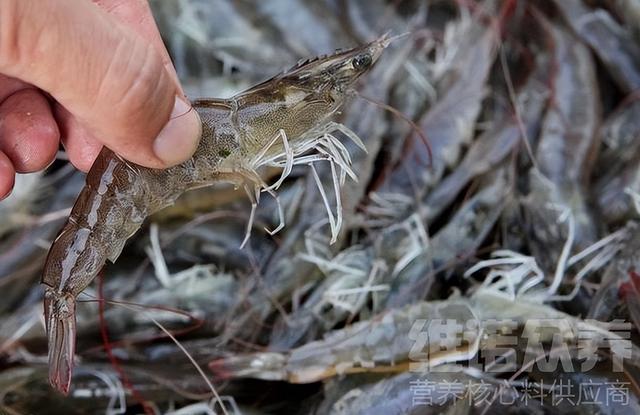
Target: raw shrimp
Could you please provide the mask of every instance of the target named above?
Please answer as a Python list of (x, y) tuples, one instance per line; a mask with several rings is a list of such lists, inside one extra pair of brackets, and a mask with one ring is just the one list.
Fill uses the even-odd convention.
[(604, 146), (597, 167), (600, 173), (595, 185), (596, 202), (606, 224), (623, 223), (626, 219), (635, 218), (637, 214), (630, 191), (640, 192), (640, 171), (638, 167), (640, 160), (640, 132), (640, 100), (634, 100), (613, 113), (605, 122), (600, 131), (600, 136)]
[[(210, 369), (221, 378), (252, 378), (268, 380), (280, 380), (292, 383), (309, 383), (343, 374), (370, 372), (403, 372), (408, 369), (415, 370), (461, 360), (468, 360), (476, 354), (481, 337), (481, 328), (472, 308), (464, 301), (447, 300), (449, 301), (418, 302), (402, 308), (394, 309), (373, 319), (356, 323), (345, 328), (327, 333), (323, 339), (307, 343), (286, 353), (267, 352), (244, 355), (235, 355), (212, 361), (209, 365)], [(421, 337), (428, 320), (455, 324), (438, 327), (446, 332), (447, 346), (445, 351), (439, 337)]]
[(502, 167), (484, 177), (477, 192), (459, 208), (447, 224), (429, 239), (428, 244), (413, 244), (414, 257), (409, 261), (405, 261), (395, 277), (390, 291), (385, 303), (386, 307), (396, 307), (400, 305), (414, 302), (425, 297), (430, 290), (435, 278), (435, 270), (440, 269), (450, 263), (475, 252), (487, 236), (497, 221), (508, 197), (509, 187), (506, 167)]
[(640, 48), (629, 30), (617, 22), (612, 16), (602, 9), (592, 10), (577, 0), (554, 0), (557, 6), (566, 19), (568, 24), (588, 46), (589, 45), (607, 68), (610, 74), (624, 92), (631, 93), (640, 87)]
[[(486, 83), (498, 49), (499, 36), (494, 27), (485, 25), (480, 19), (473, 19), (467, 16), (447, 26), (446, 40), (442, 50), (448, 55), (442, 56), (438, 55), (432, 66), (432, 71), (439, 74), (438, 89), (442, 89), (440, 98), (427, 112), (418, 127), (428, 135), (431, 151), (417, 140), (406, 141), (403, 148), (401, 158), (383, 181), (373, 189), (376, 194), (371, 196), (387, 200), (400, 196), (408, 196), (412, 199), (421, 199), (445, 174), (446, 168), (456, 164), (464, 146), (469, 144), (473, 137), (475, 122), (480, 113), (481, 104), (486, 92)], [(399, 219), (404, 219), (408, 215), (398, 212)]]
[(520, 116), (526, 137), (521, 137), (522, 132), (518, 125), (518, 119), (510, 114), (495, 117), (500, 120), (475, 140), (455, 170), (441, 181), (424, 199), (426, 220), (430, 223), (443, 212), (473, 178), (491, 170), (507, 156), (522, 139), (533, 136), (538, 129), (542, 112), (547, 101), (548, 95), (546, 89), (541, 86), (547, 81), (548, 73), (548, 60), (540, 57), (536, 68), (516, 97), (515, 105), (522, 109)]
[[(145, 168), (126, 161), (106, 148), (102, 151), (88, 174), (86, 184), (75, 204), (67, 223), (51, 247), (44, 270), (42, 282), (46, 287), (44, 303), (49, 350), (49, 376), (51, 384), (64, 394), (69, 391), (75, 346), (75, 299), (95, 277), (108, 259), (113, 262), (118, 258), (127, 239), (139, 229), (146, 217), (170, 204), (185, 191), (224, 180), (244, 189), (253, 203), (247, 231), (248, 238), (260, 192), (267, 192), (276, 198), (275, 192), (294, 165), (326, 161), (330, 163), (336, 190), (347, 174), (355, 178), (349, 166), (350, 157), (345, 148), (331, 133), (340, 132), (364, 148), (362, 143), (353, 132), (331, 120), (353, 89), (355, 81), (375, 63), (391, 40), (385, 35), (367, 45), (301, 62), (290, 70), (227, 100), (209, 99), (194, 101), (193, 106), (202, 120), (202, 140), (193, 157), (180, 165), (164, 170)], [(265, 184), (257, 170), (263, 166), (275, 166), (283, 169), (280, 179), (272, 185)], [(272, 233), (284, 226), (282, 209), (279, 205), (280, 225)], [(337, 227), (332, 226), (332, 238), (336, 237)]]
[[(532, 231), (528, 234), (532, 251), (546, 271), (554, 269), (567, 239), (578, 249), (584, 249), (597, 240), (596, 224), (587, 201), (585, 184), (590, 176), (599, 145), (597, 127), (601, 117), (599, 92), (594, 61), (587, 48), (571, 33), (561, 28), (553, 26), (545, 18), (539, 17), (540, 25), (550, 36), (554, 49), (551, 62), (555, 69), (551, 78), (550, 103), (543, 120), (534, 155), (538, 165), (529, 171), (529, 191), (522, 204), (526, 222)], [(566, 226), (553, 223), (559, 219), (566, 219)]]

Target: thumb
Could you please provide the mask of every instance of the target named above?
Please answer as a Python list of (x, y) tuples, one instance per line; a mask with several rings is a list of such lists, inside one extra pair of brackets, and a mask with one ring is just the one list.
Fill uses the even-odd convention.
[(19, 78), (48, 92), (77, 119), (80, 124), (105, 145), (128, 160), (149, 167), (161, 168), (176, 164), (190, 157), (197, 145), (201, 130), (199, 119), (188, 103), (178, 96), (179, 89), (163, 64), (162, 58), (153, 45), (88, 1), (66, 0), (44, 1), (38, 0), (2, 0), (0, 4), (0, 72)]

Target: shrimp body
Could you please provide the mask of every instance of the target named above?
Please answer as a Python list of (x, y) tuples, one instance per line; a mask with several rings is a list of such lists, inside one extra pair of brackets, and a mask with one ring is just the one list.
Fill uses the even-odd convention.
[[(128, 239), (140, 228), (146, 217), (171, 204), (185, 191), (224, 180), (243, 187), (253, 202), (249, 228), (261, 190), (272, 194), (295, 164), (324, 160), (346, 167), (340, 145), (330, 134), (338, 130), (355, 140), (354, 133), (330, 120), (345, 101), (356, 80), (373, 65), (390, 41), (386, 35), (367, 45), (300, 63), (292, 69), (227, 100), (205, 99), (192, 102), (202, 121), (202, 135), (200, 144), (192, 158), (177, 166), (163, 170), (147, 168), (128, 162), (106, 148), (101, 152), (87, 175), (86, 184), (78, 197), (67, 222), (50, 249), (45, 265), (42, 282), (45, 286), (45, 317), (49, 346), (49, 375), (52, 386), (66, 394), (69, 390), (75, 350), (75, 298), (88, 286), (108, 260), (115, 262)], [(256, 170), (265, 165), (283, 167), (283, 173), (279, 181), (270, 186), (263, 182)], [(314, 148), (321, 150), (317, 156), (302, 156)], [(318, 137), (324, 137), (322, 150), (317, 145)]]
[[(344, 328), (327, 333), (322, 339), (310, 342), (284, 353), (272, 352), (261, 352), (227, 357), (209, 362), (209, 368), (221, 380), (236, 378), (249, 378), (285, 381), (292, 383), (309, 383), (319, 381), (339, 375), (367, 372), (400, 372), (467, 359), (475, 354), (480, 338), (480, 326), (473, 309), (466, 301), (450, 301), (438, 302), (420, 302), (392, 310), (374, 319), (358, 322)], [(429, 338), (429, 322), (449, 322), (449, 326), (438, 326), (451, 342), (447, 350), (441, 352), (442, 342), (437, 331), (437, 337)]]

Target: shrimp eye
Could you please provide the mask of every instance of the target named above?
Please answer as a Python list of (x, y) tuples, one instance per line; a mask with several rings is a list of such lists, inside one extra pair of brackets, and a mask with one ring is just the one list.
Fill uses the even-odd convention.
[(354, 69), (359, 70), (363, 70), (368, 68), (372, 63), (372, 59), (371, 55), (367, 53), (363, 53), (358, 55), (353, 58), (352, 63)]

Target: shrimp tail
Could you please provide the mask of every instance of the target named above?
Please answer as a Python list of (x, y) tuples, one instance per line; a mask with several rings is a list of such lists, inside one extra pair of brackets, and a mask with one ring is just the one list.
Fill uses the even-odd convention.
[(67, 395), (69, 391), (73, 366), (73, 360), (75, 352), (76, 327), (75, 308), (75, 300), (72, 295), (59, 294), (53, 290), (47, 289), (44, 301), (44, 309), (46, 328), (48, 339), (49, 380), (51, 385), (63, 394)]
[[(41, 282), (45, 285), (44, 308), (49, 350), (49, 376), (51, 385), (65, 395), (69, 390), (75, 349), (76, 327), (76, 298), (92, 281), (108, 260), (115, 262), (129, 237), (138, 230), (148, 214), (171, 202), (182, 188), (174, 183), (170, 189), (162, 189), (162, 185), (168, 183), (170, 179), (162, 180), (176, 171), (145, 169), (126, 162), (106, 148), (99, 155), (87, 176), (87, 183), (80, 193), (67, 222), (51, 246), (45, 265)], [(149, 182), (154, 182), (157, 187), (150, 191)]]

